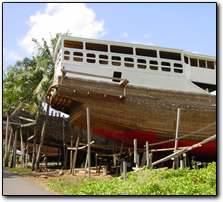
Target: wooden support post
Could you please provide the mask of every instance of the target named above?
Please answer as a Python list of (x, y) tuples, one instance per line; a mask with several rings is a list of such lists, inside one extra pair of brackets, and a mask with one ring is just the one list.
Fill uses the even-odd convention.
[(182, 155), (180, 158), (180, 168), (184, 170), (185, 167), (184, 162), (184, 157)]
[(208, 166), (207, 162), (203, 162), (203, 168), (207, 168), (207, 164)]
[(18, 135), (18, 131), (16, 128), (14, 139), (13, 153), (13, 166), (11, 166), (15, 168), (16, 166), (16, 157), (17, 143)]
[(36, 149), (37, 135), (37, 127), (38, 115), (38, 111), (35, 117), (36, 125), (34, 125), (34, 132), (33, 147), (32, 162), (32, 171), (36, 170), (35, 169), (36, 157)]
[(8, 167), (8, 157), (7, 159), (8, 151), (8, 136), (9, 122), (9, 115), (7, 115), (6, 129), (5, 138), (5, 151), (4, 162), (4, 166)]
[[(70, 167), (72, 173), (73, 159), (73, 150), (71, 150), (70, 153)], [(71, 126), (72, 131), (71, 136), (71, 145), (70, 145), (72, 149), (73, 147), (74, 133), (74, 128), (75, 127)]]
[(149, 154), (149, 168), (152, 169), (153, 169), (152, 160), (152, 158), (153, 154), (151, 154), (153, 153)]
[[(72, 175), (74, 175), (75, 171), (75, 167), (76, 163), (78, 150), (79, 142), (80, 135), (78, 135), (76, 142), (76, 147), (73, 159), (72, 171)], [(80, 130), (81, 132), (81, 129)]]
[(125, 161), (123, 161), (123, 167), (124, 179), (125, 183), (127, 180), (127, 162)]
[[(63, 140), (63, 165), (66, 170), (66, 165), (67, 167), (66, 162), (66, 155), (65, 140), (65, 121), (63, 116), (63, 126), (62, 130)], [(60, 118), (60, 114), (59, 112), (59, 116)]]
[(147, 140), (146, 142), (146, 158), (147, 166), (149, 166), (149, 144)]
[(13, 141), (14, 131), (13, 133), (13, 129), (11, 126), (11, 130), (9, 140), (7, 147), (8, 147), (7, 151), (8, 151), (6, 155), (6, 156), (5, 160), (7, 164), (5, 166), (7, 165), (8, 166), (10, 152), (11, 144), (12, 139)]
[(88, 162), (88, 153), (87, 153), (85, 162), (84, 173), (84, 179), (86, 175), (86, 173)]
[(88, 107), (86, 108), (87, 122), (87, 128), (88, 144), (88, 151), (87, 149), (88, 157), (88, 178), (92, 177), (91, 176), (90, 172), (91, 164), (91, 150), (90, 145), (91, 137), (91, 133), (90, 118), (90, 111)]
[(183, 155), (184, 166), (186, 169), (187, 165), (187, 154), (185, 152)]
[(134, 139), (134, 163), (136, 163), (136, 168), (138, 166), (137, 163), (137, 139)]
[[(30, 142), (26, 141), (26, 159), (25, 157), (26, 161), (25, 167), (28, 168), (28, 158), (29, 152), (28, 153), (29, 144), (29, 143)], [(29, 133), (27, 133), (27, 141), (29, 137)]]
[[(21, 150), (21, 162), (23, 169), (24, 167), (24, 147), (23, 138), (22, 129), (20, 126), (20, 136)], [(20, 125), (21, 124), (21, 120), (19, 120)]]
[(96, 173), (98, 173), (98, 154), (95, 154), (95, 161)]
[[(174, 152), (176, 152), (178, 148), (178, 143), (179, 129), (180, 121), (181, 109), (179, 108), (178, 107), (177, 116), (176, 130), (175, 145)], [(173, 164), (173, 168), (176, 169), (179, 167), (179, 157), (175, 157), (174, 160)]]

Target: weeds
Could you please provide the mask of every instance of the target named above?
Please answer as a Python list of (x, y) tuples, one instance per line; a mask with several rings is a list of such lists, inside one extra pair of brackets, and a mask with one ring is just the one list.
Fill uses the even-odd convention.
[(166, 171), (162, 170), (153, 170), (151, 171), (147, 169), (137, 172), (131, 172), (127, 173), (127, 180), (125, 183), (123, 180), (116, 178), (112, 178), (112, 180), (107, 180), (101, 179), (97, 180), (84, 178), (78, 180), (74, 183), (70, 181), (64, 180), (55, 180), (48, 184), (49, 188), (62, 194), (69, 195), (216, 195), (216, 163), (214, 162), (205, 169), (191, 170), (188, 168), (184, 170), (180, 169), (175, 170), (171, 169)]

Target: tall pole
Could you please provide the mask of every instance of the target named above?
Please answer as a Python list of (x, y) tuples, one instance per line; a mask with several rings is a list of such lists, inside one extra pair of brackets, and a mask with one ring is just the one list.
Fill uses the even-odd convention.
[(134, 164), (135, 162), (137, 166), (137, 139), (134, 139)]
[(149, 144), (147, 140), (146, 142), (146, 158), (147, 166), (149, 166)]
[(15, 131), (14, 141), (13, 154), (13, 166), (11, 167), (15, 168), (16, 166), (16, 154), (17, 146), (18, 132), (17, 127)]
[(88, 107), (86, 108), (87, 122), (87, 132), (88, 140), (87, 138), (88, 142), (88, 151), (87, 149), (88, 155), (87, 153), (88, 157), (88, 178), (92, 177), (91, 176), (90, 174), (91, 160), (91, 154), (90, 156), (91, 151), (90, 144), (91, 134), (90, 119), (90, 111)]
[(7, 115), (6, 129), (5, 136), (5, 151), (4, 162), (4, 166), (8, 167), (8, 157), (7, 159), (8, 151), (8, 137), (9, 123), (9, 115)]
[[(176, 131), (175, 144), (174, 153), (177, 151), (178, 147), (178, 143), (179, 129), (180, 122), (181, 110), (182, 109), (178, 108), (177, 115)], [(174, 166), (172, 167), (177, 168), (179, 167), (179, 158), (177, 157), (175, 157), (174, 162)]]

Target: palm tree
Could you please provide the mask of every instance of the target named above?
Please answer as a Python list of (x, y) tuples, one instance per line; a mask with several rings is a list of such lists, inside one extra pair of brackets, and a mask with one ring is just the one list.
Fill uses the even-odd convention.
[[(36, 53), (36, 55), (31, 59), (25, 58), (21, 61), (17, 61), (15, 65), (8, 68), (7, 76), (5, 78), (3, 82), (3, 113), (6, 114), (10, 109), (15, 108), (14, 112), (10, 115), (13, 116), (22, 108), (28, 111), (32, 114), (38, 114), (43, 112), (43, 104), (45, 101), (46, 93), (53, 81), (54, 66), (53, 59), (53, 55), (56, 44), (58, 40), (61, 35), (69, 35), (69, 33), (62, 34), (58, 33), (55, 38), (51, 38), (50, 47), (44, 39), (42, 39), (43, 45), (40, 44), (36, 39), (32, 39)], [(48, 118), (47, 116), (41, 133), (41, 141), (38, 153), (37, 152), (36, 169), (38, 169), (45, 132), (46, 123), (47, 123)], [(35, 159), (34, 157), (33, 164), (33, 170), (34, 168)], [(49, 106), (47, 106), (47, 113), (49, 109)]]

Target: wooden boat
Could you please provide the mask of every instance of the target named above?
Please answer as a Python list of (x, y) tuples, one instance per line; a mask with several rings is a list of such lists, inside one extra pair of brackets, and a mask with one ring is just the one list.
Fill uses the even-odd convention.
[[(155, 148), (165, 148), (174, 147), (174, 141), (170, 141), (164, 144), (154, 145), (156, 143), (175, 138), (177, 113), (178, 108), (181, 109), (179, 133), (179, 147), (189, 146), (205, 139), (216, 133), (216, 96), (210, 93), (216, 90), (216, 57), (192, 53), (182, 50), (135, 44), (82, 38), (64, 36), (60, 38), (57, 44), (54, 56), (55, 68), (54, 81), (47, 93), (47, 102), (54, 108), (70, 115), (70, 120), (71, 124), (79, 126), (81, 124), (86, 127), (86, 107), (90, 107), (91, 125), (93, 132), (105, 138), (119, 143), (123, 142), (125, 146), (132, 147), (134, 138), (138, 140), (138, 147), (142, 147), (147, 140)], [(216, 156), (216, 141), (212, 141), (192, 151), (196, 154)]]

